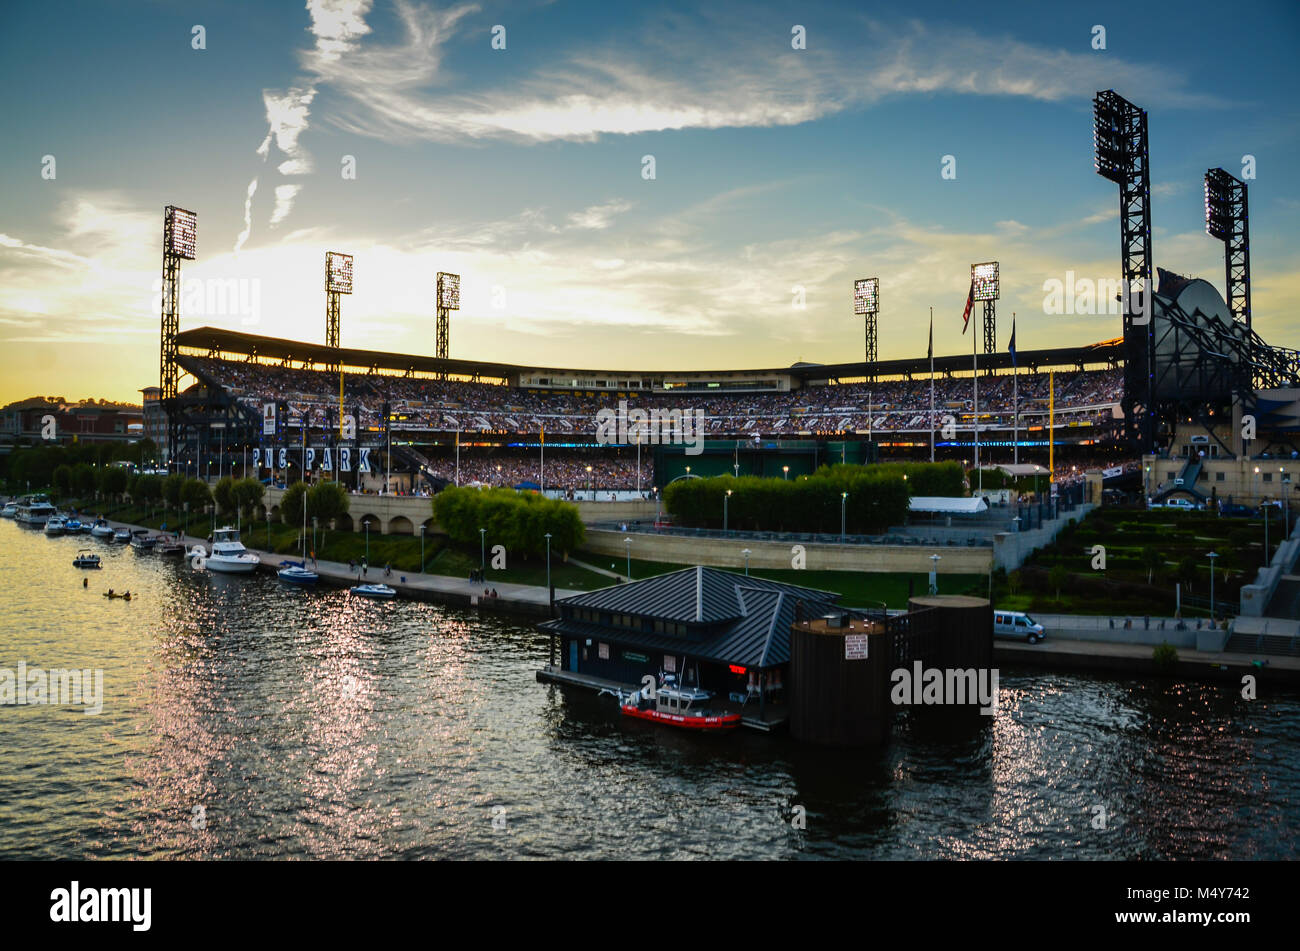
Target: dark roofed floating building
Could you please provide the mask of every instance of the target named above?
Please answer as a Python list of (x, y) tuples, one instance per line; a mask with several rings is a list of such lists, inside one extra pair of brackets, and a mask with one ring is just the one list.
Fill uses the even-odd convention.
[[(840, 594), (709, 567), (694, 567), (556, 600), (554, 617), (538, 626), (550, 636), (549, 664), (538, 673), (538, 680), (613, 692), (638, 689), (648, 676), (661, 685), (669, 674), (681, 685), (710, 691), (720, 707), (740, 712), (744, 726), (767, 732), (785, 724), (793, 706), (806, 713), (795, 731), (799, 739), (850, 745), (883, 741), (892, 711), (880, 699), (888, 689), (886, 671), (894, 664), (923, 657), (928, 663), (945, 667), (944, 659), (992, 663), (992, 614), (983, 600), (983, 625), (952, 625), (942, 598), (901, 615), (843, 607)], [(823, 636), (828, 631), (845, 639), (838, 664), (825, 652), (804, 671), (792, 662), (792, 639), (812, 623)], [(872, 710), (870, 724), (839, 724), (839, 712)], [(869, 676), (839, 676), (867, 660), (873, 657)], [(862, 683), (869, 683), (869, 703), (846, 693)]]

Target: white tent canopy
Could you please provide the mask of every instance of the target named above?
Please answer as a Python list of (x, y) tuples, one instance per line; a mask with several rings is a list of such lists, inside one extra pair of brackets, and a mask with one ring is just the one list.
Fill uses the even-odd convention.
[(911, 497), (909, 507), (911, 512), (920, 513), (955, 514), (972, 515), (988, 511), (988, 505), (983, 498), (975, 497), (971, 498), (949, 497)]

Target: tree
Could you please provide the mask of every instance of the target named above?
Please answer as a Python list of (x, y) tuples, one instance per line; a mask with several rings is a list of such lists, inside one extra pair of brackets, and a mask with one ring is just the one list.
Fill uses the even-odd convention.
[(1157, 549), (1153, 546), (1147, 546), (1142, 549), (1140, 556), (1142, 565), (1148, 570), (1148, 584), (1152, 584), (1155, 572), (1163, 567), (1164, 563), (1163, 557)]
[(1057, 563), (1051, 569), (1049, 573), (1049, 583), (1055, 591), (1055, 599), (1059, 604), (1060, 598), (1060, 590), (1067, 580), (1068, 574), (1065, 565), (1061, 563)]
[(215, 485), (213, 489), (213, 497), (221, 513), (229, 513), (234, 511), (237, 504), (234, 493), (234, 479), (229, 476), (223, 476)]
[(1023, 582), (1023, 576), (1019, 570), (1015, 570), (1010, 573), (1007, 578), (1007, 584), (1010, 593), (1013, 597), (1017, 595), (1021, 589)]
[(336, 481), (322, 481), (307, 491), (308, 514), (326, 523), (349, 512), (350, 498), (342, 486)]
[(191, 511), (200, 511), (212, 502), (211, 492), (207, 483), (197, 478), (187, 478), (181, 488), (180, 498), (181, 504), (189, 504)]
[(254, 509), (260, 506), (263, 500), (265, 487), (259, 480), (250, 477), (236, 481), (233, 487), (234, 500), (237, 506), (246, 513), (251, 520)]
[(133, 499), (146, 505), (151, 506), (162, 499), (163, 492), (163, 479), (156, 475), (146, 474), (138, 477), (135, 484)]
[(1189, 554), (1179, 561), (1176, 571), (1176, 580), (1187, 588), (1190, 593), (1193, 589), (1197, 574), (1198, 566), (1198, 560), (1195, 555)]
[(127, 471), (123, 467), (110, 465), (100, 470), (100, 490), (112, 499), (119, 497), (127, 490), (129, 478)]
[(166, 504), (171, 507), (179, 507), (182, 503), (181, 496), (182, 490), (187, 478), (181, 473), (172, 473), (163, 480), (163, 498)]
[(306, 484), (300, 481), (292, 484), (285, 490), (280, 502), (280, 514), (282, 520), (285, 524), (301, 528), (304, 520), (304, 507), (308, 489)]
[(72, 470), (72, 482), (73, 488), (78, 497), (84, 500), (88, 498), (94, 493), (96, 480), (95, 471), (91, 465), (83, 462), (77, 464)]
[(52, 482), (60, 498), (66, 498), (71, 496), (73, 480), (71, 467), (65, 464), (61, 464), (54, 468), (52, 475)]

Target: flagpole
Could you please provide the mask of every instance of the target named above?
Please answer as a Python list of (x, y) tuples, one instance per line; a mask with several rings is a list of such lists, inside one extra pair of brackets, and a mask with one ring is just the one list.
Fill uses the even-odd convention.
[(1014, 345), (1015, 323), (1015, 313), (1013, 312), (1012, 352), (1013, 362), (1013, 442), (1014, 464), (1018, 465), (1018, 361), (1015, 356)]
[(972, 334), (973, 378), (974, 441), (974, 464), (977, 472), (978, 486), (978, 494), (982, 494), (982, 473), (979, 462), (979, 435), (978, 422), (979, 416), (978, 393), (978, 373), (977, 358), (979, 333)]
[(545, 488), (544, 455), (544, 424), (540, 424), (540, 445), (539, 450), (540, 472), (540, 491), (544, 496)]
[(455, 485), (459, 486), (459, 459), (460, 451), (459, 442), (460, 430), (459, 425), (456, 432), (455, 451)]
[(929, 347), (930, 367), (930, 462), (935, 462), (935, 436), (934, 371), (933, 336), (933, 307), (930, 306), (930, 343)]

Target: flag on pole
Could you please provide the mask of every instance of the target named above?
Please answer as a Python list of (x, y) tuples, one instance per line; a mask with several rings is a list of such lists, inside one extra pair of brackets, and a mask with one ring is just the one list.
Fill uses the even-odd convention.
[(973, 304), (973, 280), (972, 280), (969, 291), (963, 314), (963, 336), (968, 326)]
[(1015, 318), (1013, 314), (1013, 326), (1009, 342), (1008, 347), (1014, 366), (1016, 365), (1016, 354), (1015, 331)]

